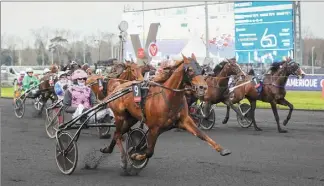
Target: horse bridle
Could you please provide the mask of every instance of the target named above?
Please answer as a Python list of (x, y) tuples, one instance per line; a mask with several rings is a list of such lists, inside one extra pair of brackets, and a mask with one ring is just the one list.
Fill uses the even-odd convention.
[[(294, 61), (289, 61), (291, 62), (288, 62), (287, 66), (284, 68), (287, 68), (287, 72), (291, 74), (292, 75), (298, 76), (297, 73), (298, 69), (300, 68), (299, 64)], [(292, 65), (293, 64), (297, 64), (297, 68), (294, 70), (289, 68), (289, 67), (294, 68), (296, 67), (290, 65)]]

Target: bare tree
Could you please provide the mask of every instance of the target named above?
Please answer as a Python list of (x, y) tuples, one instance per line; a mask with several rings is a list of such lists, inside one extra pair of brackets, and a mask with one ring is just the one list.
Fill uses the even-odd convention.
[(14, 65), (15, 59), (15, 51), (17, 44), (17, 37), (16, 37), (12, 35), (7, 35), (9, 36), (5, 36), (7, 37), (2, 39), (5, 39), (1, 42), (5, 42), (4, 43), (7, 47), (11, 54), (10, 56), (11, 58), (11, 65)]
[(66, 53), (67, 44), (69, 43), (67, 37), (68, 39), (71, 34), (71, 31), (66, 29), (57, 29), (53, 30), (54, 37), (50, 40), (51, 42), (51, 48), (52, 46), (55, 50), (58, 56), (58, 59), (61, 64), (62, 60), (62, 54)]
[(44, 67), (45, 63), (45, 57), (46, 49), (50, 36), (50, 29), (46, 27), (42, 27), (37, 29), (32, 29), (31, 32), (32, 34), (35, 38), (35, 47), (40, 49), (40, 51), (42, 58), (42, 64)]
[(108, 50), (109, 57), (112, 57), (113, 55), (113, 40), (116, 35), (112, 33), (108, 32), (104, 32), (104, 31), (97, 30), (97, 33), (92, 35), (92, 42), (94, 45), (94, 46), (98, 47), (98, 59), (100, 60), (101, 53), (100, 52), (102, 45), (103, 42), (107, 42), (110, 50)]
[(21, 54), (24, 49), (24, 42), (22, 38), (21, 40), (21, 38), (17, 36), (16, 38), (16, 42), (18, 50), (18, 58), (19, 64), (21, 67), (22, 63), (22, 56)]
[(302, 29), (302, 38), (307, 39), (313, 39), (314, 37), (314, 36), (310, 28), (311, 27), (306, 27)]
[(69, 40), (71, 41), (73, 53), (74, 53), (74, 59), (78, 58), (77, 57), (77, 51), (76, 42), (79, 41), (80, 34), (79, 32), (75, 32), (71, 31), (70, 38)]
[(6, 48), (4, 47), (8, 47), (4, 45), (7, 43), (4, 41), (8, 38), (6, 36), (8, 35), (6, 33), (2, 33), (1, 36), (1, 49)]

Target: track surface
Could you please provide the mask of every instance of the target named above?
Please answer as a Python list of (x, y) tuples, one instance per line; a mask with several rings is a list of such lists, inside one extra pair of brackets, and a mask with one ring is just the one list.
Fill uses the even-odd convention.
[[(278, 134), (271, 110), (257, 110), (256, 115), (257, 122), (264, 131), (258, 132), (253, 130), (253, 128), (245, 129), (239, 127), (233, 113), (227, 125), (219, 124), (224, 114), (224, 108), (217, 108), (218, 123), (212, 131), (207, 131), (208, 135), (223, 146), (231, 150), (232, 154), (226, 157), (222, 157), (204, 142), (188, 133), (169, 131), (161, 135), (157, 143), (155, 152), (148, 165), (137, 177), (122, 176), (119, 161), (119, 152), (117, 147), (96, 170), (84, 170), (84, 157), (94, 149), (98, 150), (111, 141), (109, 140), (98, 139), (95, 129), (83, 130), (78, 142), (79, 152), (79, 160), (77, 168), (71, 176), (67, 176), (60, 173), (54, 158), (54, 140), (47, 138), (44, 128), (44, 118), (35, 118), (31, 116), (35, 110), (30, 104), (23, 119), (17, 119), (13, 112), (11, 100), (0, 99), (1, 114), (1, 161), (2, 175), (1, 179), (2, 185), (42, 186), (51, 185), (66, 185), (71, 186), (78, 185), (167, 185), (171, 186), (180, 185), (220, 185), (224, 186), (233, 185), (241, 186), (280, 185), (286, 186), (291, 185), (324, 185), (324, 112), (310, 112), (294, 111), (292, 117), (286, 128), (290, 132), (286, 134)], [(280, 111), (281, 120), (282, 122), (288, 111)]]

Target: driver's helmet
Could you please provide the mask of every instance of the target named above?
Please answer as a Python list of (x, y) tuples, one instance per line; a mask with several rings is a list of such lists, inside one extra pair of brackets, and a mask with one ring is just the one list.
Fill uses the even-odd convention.
[(33, 72), (33, 69), (31, 68), (27, 68), (26, 70), (26, 74), (27, 73)]
[(43, 72), (45, 74), (51, 71), (47, 68), (45, 68)]
[(75, 71), (74, 71), (72, 75), (72, 80), (82, 79), (83, 78), (87, 78), (88, 76), (86, 72), (83, 70), (79, 69)]
[(58, 73), (58, 77), (61, 78), (62, 75), (66, 75), (67, 72), (63, 71), (61, 71)]

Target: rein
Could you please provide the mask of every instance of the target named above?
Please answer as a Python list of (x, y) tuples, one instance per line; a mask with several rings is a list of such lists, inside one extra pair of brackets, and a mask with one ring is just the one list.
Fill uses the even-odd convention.
[(168, 90), (176, 92), (180, 92), (192, 90), (192, 88), (177, 89), (174, 89), (166, 87), (165, 86), (160, 84), (153, 81), (148, 81), (148, 83), (154, 85), (152, 86), (157, 86)]

